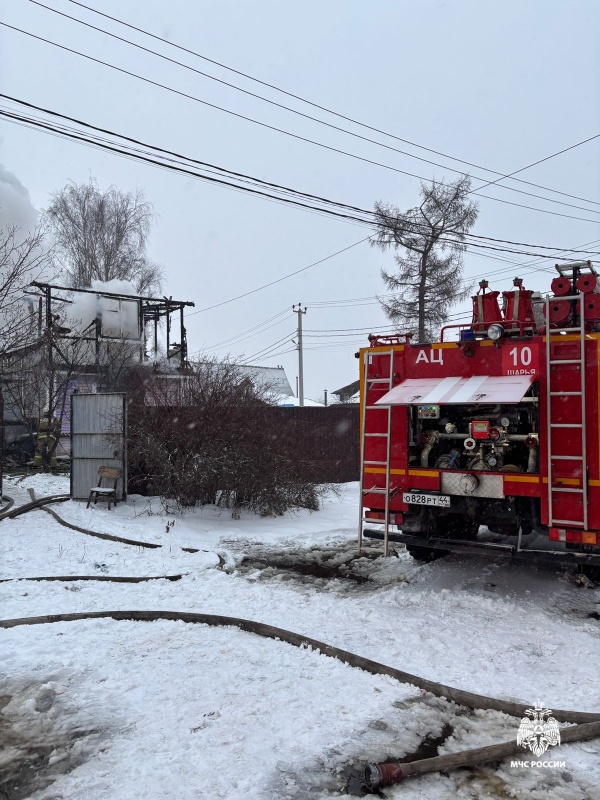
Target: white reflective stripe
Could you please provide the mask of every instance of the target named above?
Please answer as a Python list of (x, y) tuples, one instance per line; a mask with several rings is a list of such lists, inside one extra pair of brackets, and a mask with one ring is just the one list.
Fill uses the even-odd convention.
[(418, 404), (440, 404), (445, 396), (445, 395), (449, 393), (454, 386), (463, 379), (459, 377), (446, 377), (439, 382), (435, 387), (424, 396), (419, 399)]
[(472, 376), (456, 391), (452, 397), (452, 402), (461, 403), (471, 401), (473, 396), (487, 379), (490, 377), (485, 375), (483, 376)]

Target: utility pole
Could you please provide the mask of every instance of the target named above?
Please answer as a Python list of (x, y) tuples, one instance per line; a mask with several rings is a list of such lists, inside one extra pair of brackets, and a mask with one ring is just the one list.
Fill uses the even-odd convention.
[(294, 305), (291, 310), (298, 315), (297, 342), (297, 346), (299, 357), (298, 397), (300, 407), (304, 407), (304, 393), (303, 370), (303, 354), (302, 331), (302, 315), (307, 314), (307, 308), (302, 309), (301, 302), (298, 306)]

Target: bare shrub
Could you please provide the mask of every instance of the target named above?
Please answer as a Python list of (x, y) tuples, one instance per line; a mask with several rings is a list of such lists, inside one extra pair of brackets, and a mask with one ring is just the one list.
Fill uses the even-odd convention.
[(318, 509), (322, 488), (315, 482), (316, 466), (303, 459), (284, 424), (274, 425), (268, 389), (255, 387), (231, 362), (214, 360), (197, 365), (190, 373), (183, 375), (150, 375), (141, 370), (131, 373), (128, 389), (131, 402), (129, 417), (129, 462), (133, 489), (173, 500), (181, 507), (219, 503), (232, 508), (234, 516), (244, 507), (265, 516), (281, 515), (294, 508)]

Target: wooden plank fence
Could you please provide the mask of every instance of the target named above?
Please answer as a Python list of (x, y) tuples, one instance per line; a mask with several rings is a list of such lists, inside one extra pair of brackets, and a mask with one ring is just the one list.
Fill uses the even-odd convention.
[[(298, 476), (306, 481), (322, 483), (340, 483), (360, 480), (359, 426), (359, 405), (335, 405), (327, 407), (262, 407), (261, 419), (273, 436), (281, 437), (297, 456)], [(202, 425), (200, 412), (192, 407), (172, 409), (140, 407), (130, 406), (130, 419), (138, 412), (152, 417), (155, 413), (158, 418), (168, 415), (171, 424), (194, 430), (197, 425)], [(130, 484), (130, 491), (144, 493), (143, 475), (131, 464), (130, 478), (136, 485)]]
[(317, 469), (318, 481), (335, 483), (358, 481), (360, 476), (359, 428), (359, 405), (335, 405), (323, 408), (315, 407), (272, 408), (268, 409), (268, 415), (272, 415), (273, 426), (285, 432), (300, 454)]

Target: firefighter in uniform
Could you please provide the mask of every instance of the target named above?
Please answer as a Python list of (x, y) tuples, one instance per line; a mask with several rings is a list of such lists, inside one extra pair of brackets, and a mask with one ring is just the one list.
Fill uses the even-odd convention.
[(59, 421), (49, 410), (39, 419), (36, 441), (36, 446), (33, 464), (38, 467), (46, 466), (57, 467), (56, 452), (56, 446), (60, 425)]

